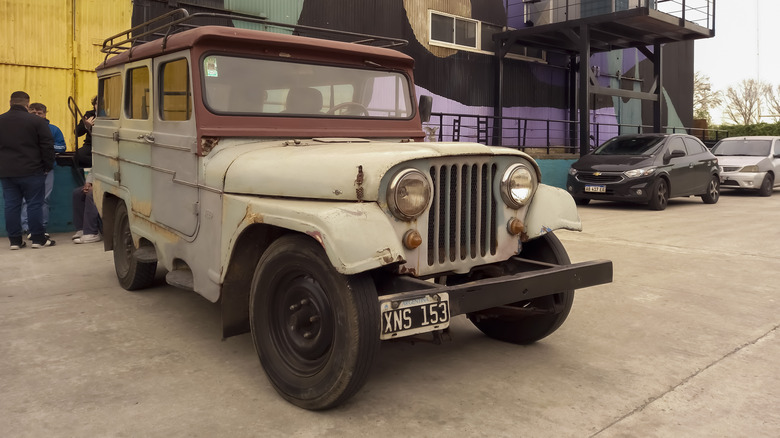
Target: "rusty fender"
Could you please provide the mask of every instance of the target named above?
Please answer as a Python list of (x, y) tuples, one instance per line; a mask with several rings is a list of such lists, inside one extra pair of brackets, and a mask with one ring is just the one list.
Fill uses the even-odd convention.
[(392, 263), (404, 258), (404, 248), (386, 213), (374, 202), (359, 203), (355, 202), (328, 202), (304, 200), (276, 199), (237, 195), (224, 195), (224, 201), (222, 235), (222, 265), (226, 266), (235, 243), (244, 229), (257, 223), (261, 223), (306, 234), (322, 245), (332, 265), (338, 272), (348, 275), (359, 273)]

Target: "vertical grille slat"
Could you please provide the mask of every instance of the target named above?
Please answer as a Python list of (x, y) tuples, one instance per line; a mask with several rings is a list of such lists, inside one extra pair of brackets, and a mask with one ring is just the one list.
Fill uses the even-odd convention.
[(496, 230), (498, 205), (495, 196), (494, 183), (497, 173), (497, 165), (483, 159), (475, 162), (438, 164), (430, 167), (429, 172), (433, 185), (434, 200), (428, 216), (427, 265), (445, 270), (457, 268), (456, 264), (462, 261), (477, 260), (497, 253), (497, 237)]

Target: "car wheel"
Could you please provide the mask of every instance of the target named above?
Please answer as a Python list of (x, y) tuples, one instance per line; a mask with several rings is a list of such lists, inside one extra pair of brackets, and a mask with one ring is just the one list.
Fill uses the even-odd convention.
[(344, 276), (333, 269), (322, 247), (309, 237), (300, 235), (286, 235), (272, 243), (258, 262), (250, 289), (250, 326), (255, 347), (261, 363), (272, 385), (283, 398), (302, 408), (316, 410), (334, 407), (355, 394), (363, 385), (379, 351), (379, 307), (374, 283), (369, 276)]
[[(496, 312), (493, 308), (468, 314), (468, 318), (478, 329), (491, 338), (516, 344), (529, 344), (539, 340), (551, 334), (559, 328), (567, 318), (573, 303), (574, 291), (570, 290), (557, 294), (514, 303), (504, 306), (523, 309), (516, 312)], [(541, 237), (524, 243), (520, 257), (543, 262), (564, 265), (570, 264), (570, 260), (564, 247), (555, 235), (550, 232)]]
[(648, 207), (652, 210), (664, 210), (668, 204), (669, 194), (669, 187), (665, 178), (658, 178), (654, 183), (651, 190), (651, 195)]
[(701, 198), (705, 204), (713, 204), (717, 203), (719, 199), (719, 195), (720, 181), (718, 175), (713, 175), (707, 187), (707, 191), (701, 197)]
[(758, 192), (759, 196), (768, 197), (772, 195), (774, 188), (774, 179), (771, 174), (767, 173), (764, 178)]
[(120, 284), (125, 290), (136, 290), (146, 288), (152, 285), (156, 271), (157, 262), (141, 262), (135, 257), (134, 253), (136, 249), (133, 240), (131, 231), (129, 225), (128, 211), (124, 202), (119, 202), (116, 209), (113, 236), (114, 247), (113, 252), (113, 256), (116, 274)]
[(587, 205), (589, 204), (591, 200), (588, 198), (575, 198), (575, 203), (578, 205)]

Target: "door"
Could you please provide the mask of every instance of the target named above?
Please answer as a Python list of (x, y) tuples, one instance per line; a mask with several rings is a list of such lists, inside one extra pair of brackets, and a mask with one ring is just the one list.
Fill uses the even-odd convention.
[(774, 139), (771, 154), (772, 152), (772, 163), (774, 170), (774, 185), (776, 186), (780, 185), (780, 138)]
[(669, 168), (670, 186), (670, 197), (680, 196), (691, 193), (694, 179), (693, 176), (693, 166), (681, 137), (672, 137), (667, 143), (667, 150), (665, 154), (673, 154), (677, 153), (682, 155), (670, 159), (668, 164)]
[(194, 238), (197, 229), (199, 213), (198, 176), (198, 163), (195, 120), (192, 108), (192, 84), (189, 53), (185, 51), (167, 55), (154, 60), (154, 86), (156, 105), (154, 109), (152, 139), (153, 147), (151, 155), (152, 169), (152, 209), (155, 221), (175, 230), (186, 236)]
[(692, 190), (690, 193), (699, 195), (705, 193), (712, 178), (711, 169), (714, 165), (712, 156), (707, 151), (706, 147), (694, 138), (684, 137), (683, 139), (686, 149), (691, 161), (689, 165), (693, 171), (691, 177)]
[(144, 60), (138, 62), (127, 64), (125, 68), (122, 105), (118, 135), (118, 180), (120, 185), (126, 188), (130, 196), (130, 203), (129, 207), (131, 214), (141, 215), (147, 218), (151, 217), (151, 146), (152, 120), (149, 109), (153, 106), (151, 88), (151, 60)]

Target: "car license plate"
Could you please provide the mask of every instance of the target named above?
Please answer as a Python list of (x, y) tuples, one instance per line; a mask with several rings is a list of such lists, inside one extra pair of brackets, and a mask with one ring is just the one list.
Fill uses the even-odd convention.
[(410, 299), (395, 301), (380, 301), (381, 317), (381, 330), (380, 339), (385, 340), (443, 329), (449, 326), (450, 319), (449, 298), (448, 293), (438, 293), (434, 294), (424, 295)]
[(605, 193), (606, 191), (606, 186), (604, 185), (586, 185), (585, 188), (585, 192)]

